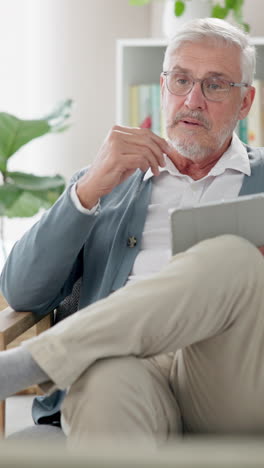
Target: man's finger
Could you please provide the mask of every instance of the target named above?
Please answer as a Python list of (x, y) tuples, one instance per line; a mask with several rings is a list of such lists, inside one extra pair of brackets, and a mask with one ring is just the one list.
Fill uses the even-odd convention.
[(140, 154), (145, 154), (146, 150), (146, 149), (153, 154), (157, 161), (157, 163), (160, 167), (164, 167), (165, 164), (163, 152), (159, 146), (151, 139), (147, 139), (139, 135), (135, 137), (134, 135), (126, 135), (125, 139), (124, 137), (125, 144), (129, 145), (126, 148), (126, 152), (137, 152)]
[(143, 137), (145, 136), (151, 138), (161, 149), (164, 153), (168, 153), (167, 152), (170, 148), (170, 146), (167, 141), (163, 138), (154, 133), (149, 129), (145, 129), (134, 127), (122, 126), (114, 125), (113, 129), (122, 133), (130, 135), (139, 135)]

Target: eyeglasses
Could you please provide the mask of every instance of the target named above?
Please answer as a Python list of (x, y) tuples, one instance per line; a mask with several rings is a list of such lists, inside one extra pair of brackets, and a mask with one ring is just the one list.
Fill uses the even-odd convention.
[(167, 89), (172, 94), (179, 96), (184, 96), (188, 94), (192, 89), (195, 83), (200, 82), (203, 95), (207, 100), (214, 101), (223, 101), (229, 95), (231, 88), (236, 87), (242, 88), (243, 87), (249, 87), (249, 85), (245, 83), (240, 83), (230, 82), (221, 78), (217, 77), (210, 77), (202, 79), (194, 79), (187, 75), (179, 73), (175, 71), (165, 71), (161, 74), (165, 76)]

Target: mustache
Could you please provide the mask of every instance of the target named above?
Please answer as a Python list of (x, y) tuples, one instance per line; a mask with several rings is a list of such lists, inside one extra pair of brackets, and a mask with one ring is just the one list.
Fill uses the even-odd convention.
[(209, 130), (211, 128), (211, 124), (209, 120), (205, 118), (203, 114), (199, 111), (194, 111), (190, 112), (179, 112), (173, 120), (171, 124), (170, 123), (169, 128), (173, 128), (178, 122), (187, 118), (194, 119), (198, 121), (200, 123), (207, 129)]

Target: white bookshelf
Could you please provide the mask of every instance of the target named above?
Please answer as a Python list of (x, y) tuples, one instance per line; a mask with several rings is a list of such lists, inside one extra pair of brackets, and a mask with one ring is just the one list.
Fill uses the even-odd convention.
[[(167, 43), (167, 39), (158, 39), (147, 38), (143, 39), (121, 39), (117, 41), (117, 51), (116, 56), (117, 60), (116, 87), (116, 122), (121, 125), (128, 125), (129, 121), (129, 86), (139, 84), (146, 84), (158, 82), (162, 68), (163, 59)], [(264, 37), (252, 37), (251, 40), (256, 47), (257, 51), (257, 64), (256, 77), (264, 80)]]

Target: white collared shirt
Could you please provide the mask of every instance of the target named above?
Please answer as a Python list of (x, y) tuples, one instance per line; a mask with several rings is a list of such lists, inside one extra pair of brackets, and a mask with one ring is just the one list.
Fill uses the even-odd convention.
[(153, 189), (143, 233), (141, 247), (140, 251), (134, 263), (128, 282), (142, 279), (161, 270), (161, 268), (167, 264), (171, 256), (169, 216), (169, 211), (173, 208), (191, 207), (206, 202), (225, 200), (235, 198), (238, 194), (241, 188), (244, 175), (250, 175), (251, 173), (247, 152), (245, 148), (234, 132), (231, 144), (227, 150), (206, 176), (199, 180), (195, 181), (189, 176), (180, 173), (169, 158), (165, 155), (166, 166), (160, 169), (160, 176), (154, 177), (150, 168), (146, 173), (143, 179), (153, 178)]

